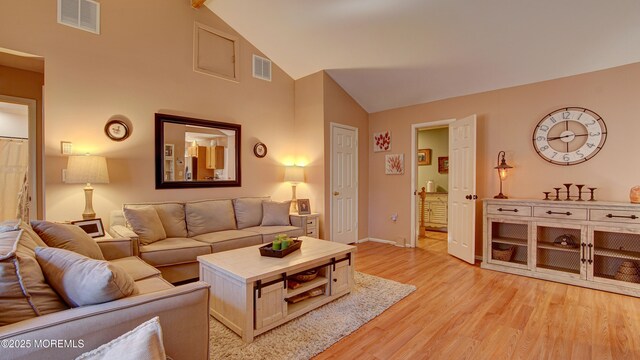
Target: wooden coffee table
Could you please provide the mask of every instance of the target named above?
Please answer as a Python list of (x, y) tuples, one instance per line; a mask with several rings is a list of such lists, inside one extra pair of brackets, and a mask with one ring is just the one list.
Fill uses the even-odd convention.
[[(338, 243), (306, 237), (299, 237), (303, 242), (300, 249), (282, 258), (265, 257), (260, 255), (259, 245), (196, 257), (200, 264), (200, 280), (210, 283), (210, 314), (242, 337), (245, 342), (252, 342), (254, 337), (350, 292), (353, 286), (354, 258), (356, 247)], [(318, 277), (307, 282), (302, 282), (298, 288), (292, 289), (288, 288), (288, 277), (312, 269), (318, 269)], [(322, 289), (322, 294), (294, 303), (296, 295), (303, 294), (312, 289)]]

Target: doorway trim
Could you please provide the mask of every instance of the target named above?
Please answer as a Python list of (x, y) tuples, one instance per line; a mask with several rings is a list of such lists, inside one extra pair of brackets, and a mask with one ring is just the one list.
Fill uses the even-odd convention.
[(411, 125), (411, 147), (412, 151), (411, 162), (411, 226), (411, 235), (409, 247), (413, 248), (416, 247), (416, 237), (417, 233), (416, 228), (417, 224), (416, 219), (417, 210), (417, 195), (418, 189), (416, 188), (417, 168), (417, 153), (418, 149), (417, 136), (419, 129), (427, 129), (437, 127), (448, 126), (456, 121), (456, 119), (448, 119), (444, 120), (440, 120), (436, 121), (419, 123)]
[[(38, 167), (38, 158), (44, 160), (43, 154), (38, 154), (37, 151), (37, 102), (35, 99), (23, 98), (0, 94), (0, 102), (4, 102), (28, 106), (28, 129), (29, 151), (29, 177), (31, 197), (29, 213), (31, 218), (38, 219), (38, 207), (40, 203), (44, 201), (44, 168), (44, 161), (40, 161), (42, 167)], [(41, 184), (42, 194), (36, 191)], [(44, 203), (42, 203), (42, 209), (44, 209)], [(44, 146), (41, 150), (44, 151)], [(36, 170), (31, 172), (31, 169)]]
[(355, 236), (354, 243), (359, 242), (359, 233), (358, 229), (359, 225), (359, 211), (358, 207), (359, 199), (359, 151), (360, 153), (359, 144), (359, 129), (352, 126), (331, 122), (329, 123), (330, 129), (330, 145), (329, 182), (330, 189), (329, 190), (329, 215), (325, 214), (325, 221), (329, 223), (329, 229), (330, 241), (333, 241), (334, 225), (332, 220), (333, 216), (334, 196), (332, 195), (334, 191), (333, 186), (333, 167), (334, 163), (333, 152), (333, 141), (334, 143), (333, 134), (334, 128), (341, 128), (354, 131), (355, 133), (355, 152), (354, 173), (356, 181), (355, 198), (355, 230), (354, 232)]

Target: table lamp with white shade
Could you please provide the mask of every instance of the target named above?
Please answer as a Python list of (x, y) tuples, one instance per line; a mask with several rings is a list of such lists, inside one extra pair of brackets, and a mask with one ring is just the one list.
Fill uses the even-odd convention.
[(85, 209), (83, 215), (83, 219), (93, 219), (96, 215), (92, 206), (92, 197), (93, 189), (91, 184), (104, 183), (109, 183), (109, 179), (107, 167), (106, 158), (102, 156), (82, 155), (76, 156), (69, 156), (66, 173), (66, 183), (73, 184), (77, 184), (82, 183), (86, 184), (84, 189), (85, 195)]
[(298, 213), (296, 194), (296, 187), (298, 183), (304, 182), (304, 167), (300, 166), (286, 166), (285, 169), (284, 182), (290, 182), (292, 186), (292, 190), (291, 211), (293, 213)]

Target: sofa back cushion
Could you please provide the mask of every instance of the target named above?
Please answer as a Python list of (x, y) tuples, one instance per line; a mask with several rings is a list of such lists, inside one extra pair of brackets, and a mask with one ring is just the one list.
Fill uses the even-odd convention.
[(187, 237), (187, 231), (185, 217), (185, 208), (184, 203), (178, 202), (166, 202), (164, 203), (142, 204), (125, 204), (123, 208), (139, 208), (147, 206), (153, 206), (156, 211), (164, 229), (167, 237)]
[(50, 284), (64, 299), (67, 304), (74, 307), (105, 303), (138, 293), (133, 279), (126, 271), (118, 266), (103, 260), (96, 260), (68, 250), (48, 247), (37, 247), (35, 250), (36, 258)]
[(139, 237), (139, 242), (143, 245), (149, 244), (167, 238), (167, 236), (161, 221), (157, 212), (153, 206), (148, 205), (137, 208), (129, 208), (125, 207), (123, 210), (127, 222), (131, 228)]
[(235, 217), (231, 200), (204, 200), (206, 201), (189, 202), (185, 204), (185, 209), (188, 237), (192, 237), (202, 234), (218, 231), (236, 229)]
[(35, 257), (35, 247), (47, 245), (30, 228), (28, 224), (21, 223), (13, 228), (18, 230), (9, 230), (8, 226), (1, 226), (7, 231), (0, 233), (0, 310), (0, 326), (6, 325), (28, 319), (37, 316), (64, 310), (68, 308), (62, 300), (47, 283), (40, 267)]
[(291, 225), (289, 216), (290, 208), (291, 201), (279, 202), (265, 201), (262, 202), (263, 212), (263, 217), (261, 223), (262, 226), (284, 226)]
[(258, 226), (261, 224), (263, 215), (262, 202), (271, 199), (268, 197), (249, 197), (247, 198), (241, 198), (233, 199), (233, 205), (238, 229), (242, 229), (250, 227)]
[(95, 240), (88, 235), (83, 229), (75, 225), (54, 223), (47, 221), (32, 221), (31, 225), (40, 238), (45, 242), (47, 246), (66, 249), (97, 260), (105, 260), (102, 252)]

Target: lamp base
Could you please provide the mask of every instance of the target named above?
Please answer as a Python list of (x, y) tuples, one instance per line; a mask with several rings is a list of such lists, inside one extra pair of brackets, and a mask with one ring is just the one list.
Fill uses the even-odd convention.
[(84, 188), (85, 198), (85, 207), (84, 211), (82, 215), (84, 220), (90, 219), (94, 219), (96, 216), (96, 214), (92, 206), (92, 197), (93, 189), (90, 184), (86, 184), (88, 185)]
[(499, 195), (494, 196), (495, 199), (507, 199), (509, 198), (505, 195), (501, 193), (497, 194)]

